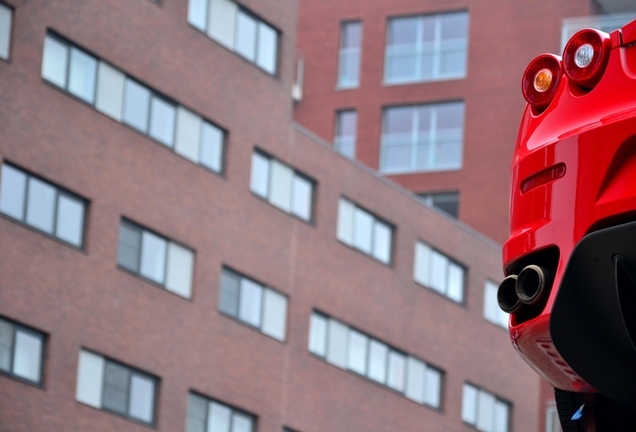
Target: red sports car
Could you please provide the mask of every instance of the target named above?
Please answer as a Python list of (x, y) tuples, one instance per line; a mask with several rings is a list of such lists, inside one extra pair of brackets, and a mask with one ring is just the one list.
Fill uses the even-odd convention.
[(511, 169), (510, 237), (503, 247), (504, 272), (507, 276), (499, 287), (498, 300), (501, 308), (511, 314), (509, 328), (512, 343), (522, 357), (556, 389), (556, 397), (563, 428), (567, 431), (590, 430), (593, 422), (598, 431), (636, 431), (636, 266), (636, 20), (609, 34), (591, 29), (581, 30), (568, 41), (562, 57), (544, 53), (533, 60), (524, 73), (521, 87), (528, 103), (523, 114)]

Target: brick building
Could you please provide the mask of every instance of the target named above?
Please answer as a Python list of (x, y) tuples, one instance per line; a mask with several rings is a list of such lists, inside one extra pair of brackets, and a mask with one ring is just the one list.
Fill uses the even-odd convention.
[[(524, 69), (534, 57), (543, 52), (559, 53), (571, 35), (582, 28), (595, 27), (609, 32), (636, 18), (636, 7), (627, 0), (567, 0), (538, 3), (534, 1), (400, 0), (366, 2), (357, 0), (327, 0), (322, 2), (300, 1), (298, 43), (302, 68), (302, 98), (295, 106), (294, 119), (330, 143), (342, 154), (360, 161), (420, 196), (423, 201), (462, 221), (501, 243), (508, 238), (509, 167), (524, 102), (520, 89), (520, 82)], [(539, 420), (541, 431), (554, 432), (559, 428), (555, 413), (552, 389), (544, 382), (541, 389)]]
[(292, 89), (296, 79), (297, 1), (181, 0), (0, 1), (0, 245), (0, 431), (66, 430), (117, 431), (344, 431), (537, 431), (539, 381), (510, 347), (502, 315), (494, 308), (493, 291), (501, 276), (499, 245), (471, 228), (424, 205), (416, 196), (365, 166), (334, 151), (329, 144), (292, 120)]

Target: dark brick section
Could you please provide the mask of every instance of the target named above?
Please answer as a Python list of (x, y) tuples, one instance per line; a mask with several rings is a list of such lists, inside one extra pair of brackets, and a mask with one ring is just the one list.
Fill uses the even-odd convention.
[[(555, 1), (539, 6), (531, 0), (504, 2), (493, 0), (455, 0), (442, 2), (431, 0), (388, 0), (370, 1), (348, 0), (300, 1), (298, 45), (305, 58), (304, 99), (295, 108), (294, 119), (331, 143), (334, 136), (336, 110), (356, 109), (358, 113), (357, 158), (374, 169), (378, 168), (383, 108), (392, 106), (464, 100), (465, 108), (463, 165), (459, 171), (404, 174), (389, 176), (393, 180), (415, 193), (460, 191), (459, 219), (499, 242), (506, 241), (508, 233), (509, 168), (518, 127), (524, 105), (520, 84), (524, 69), (535, 56), (543, 52), (560, 53), (561, 22), (563, 18), (589, 15), (595, 12), (589, 0)], [(385, 50), (388, 17), (461, 11), (469, 11), (468, 67), (466, 79), (397, 85), (383, 85)], [(338, 90), (336, 86), (341, 21), (360, 20), (363, 24), (360, 85), (357, 89)]]
[[(283, 31), (280, 77), (271, 77), (187, 24), (187, 0), (166, 0), (157, 5), (145, 0), (16, 1), (10, 62), (0, 62), (0, 157), (90, 200), (85, 251), (74, 249), (5, 218), (0, 218), (0, 315), (48, 334), (42, 389), (0, 374), (0, 431), (149, 431), (148, 427), (75, 401), (79, 349), (83, 348), (139, 369), (159, 378), (156, 431), (184, 431), (188, 392), (196, 392), (258, 416), (258, 432), (280, 432), (284, 425), (305, 432), (338, 431), (469, 431), (461, 422), (461, 385), (467, 380), (513, 403), (512, 432), (536, 432), (539, 380), (511, 348), (506, 332), (482, 319), (484, 281), (501, 279), (500, 246), (467, 227), (426, 208), (412, 194), (342, 157), (292, 123), (291, 85), (295, 74), (297, 1), (290, 0), (247, 0), (244, 5)], [(40, 76), (43, 40), (48, 27), (228, 130), (225, 175), (215, 175), (44, 82)], [(445, 370), (442, 412), (430, 409), (313, 357), (307, 350), (310, 310), (320, 310)], [(117, 268), (118, 228), (123, 216), (195, 250), (192, 298), (187, 301)], [(218, 313), (220, 271), (223, 265), (239, 269), (289, 297), (287, 340), (283, 344)], [(317, 181), (314, 224), (304, 223), (252, 195), (249, 189), (250, 159), (255, 145)], [(347, 196), (361, 206), (395, 225), (393, 267), (383, 265), (336, 240), (338, 197)], [(414, 243), (418, 238), (467, 266), (466, 305), (458, 305), (413, 282)], [(375, 30), (365, 26), (365, 38)]]

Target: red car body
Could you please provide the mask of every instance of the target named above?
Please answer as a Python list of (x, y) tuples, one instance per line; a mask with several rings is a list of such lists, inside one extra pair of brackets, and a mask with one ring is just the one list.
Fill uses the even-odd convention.
[(566, 63), (556, 56), (561, 69), (554, 97), (546, 107), (526, 106), (520, 126), (511, 169), (510, 237), (502, 249), (505, 275), (518, 275), (527, 265), (536, 264), (550, 270), (553, 282), (540, 306), (523, 308), (511, 314), (509, 329), (512, 343), (521, 356), (546, 380), (554, 387), (573, 392), (600, 392), (625, 405), (636, 405), (636, 276), (636, 232), (636, 20), (604, 37), (609, 53), (600, 78), (591, 88), (582, 87), (564, 73)]

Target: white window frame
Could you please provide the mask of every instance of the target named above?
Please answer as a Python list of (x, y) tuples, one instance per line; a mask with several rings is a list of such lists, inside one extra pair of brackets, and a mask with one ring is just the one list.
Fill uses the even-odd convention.
[[(431, 290), (441, 294), (453, 301), (460, 304), (464, 304), (466, 291), (467, 273), (466, 267), (419, 239), (415, 244), (414, 273), (413, 277), (415, 282)], [(461, 272), (461, 283), (459, 295), (455, 293), (450, 285), (450, 279), (451, 270)], [(434, 279), (435, 274), (441, 275), (443, 281), (443, 286), (439, 286)], [(436, 261), (443, 265), (443, 268), (433, 267)]]
[[(260, 150), (254, 149), (252, 156), (252, 162), (250, 178), (250, 190), (256, 195), (264, 199), (270, 204), (299, 219), (309, 223), (313, 223), (314, 207), (314, 199), (317, 182), (301, 172)], [(302, 195), (302, 199), (296, 193), (300, 184), (309, 189), (309, 196)]]
[[(463, 387), (462, 406), (462, 421), (474, 428), (482, 432), (509, 432), (511, 428), (511, 422), (512, 404), (481, 388), (470, 383), (466, 382)], [(481, 410), (482, 405), (486, 406), (491, 404), (490, 413)], [(500, 415), (502, 410), (505, 410), (505, 420)]]
[[(252, 12), (232, 0), (189, 0), (188, 13), (188, 22), (194, 27), (206, 33), (209, 37), (253, 64), (270, 75), (277, 76), (279, 62), (281, 33), (274, 27)], [(238, 39), (243, 33), (239, 34), (239, 21), (243, 16), (255, 21), (255, 30), (253, 43), (254, 53), (239, 52)], [(272, 45), (264, 42), (272, 33), (276, 36)], [(267, 55), (268, 47), (273, 47), (271, 55)]]
[[(118, 247), (117, 264), (119, 268), (155, 285), (164, 288), (168, 291), (190, 300), (192, 295), (195, 257), (195, 251), (187, 247), (173, 241), (126, 218), (121, 218), (120, 223), (120, 228), (118, 240)], [(163, 277), (159, 280), (146, 276), (142, 273), (142, 266), (144, 262), (144, 235), (149, 239), (165, 242), (165, 249), (161, 265)], [(137, 268), (133, 269), (122, 263), (122, 250), (126, 248), (125, 243), (122, 246), (122, 226), (126, 226), (126, 229), (133, 230), (139, 233), (140, 237), (139, 248), (137, 252)]]
[(504, 329), (508, 329), (509, 314), (508, 314), (501, 309), (498, 304), (497, 297), (498, 284), (488, 280), (484, 283), (484, 318), (494, 324)]
[[(469, 21), (470, 17), (468, 11), (459, 11), (426, 15), (390, 17), (387, 22), (387, 39), (385, 47), (384, 84), (402, 84), (432, 81), (462, 79), (467, 76), (468, 57)], [(391, 32), (394, 23), (403, 19), (417, 19), (417, 33), (415, 45), (406, 47), (390, 44)], [(466, 38), (443, 43), (441, 37), (441, 26), (443, 17), (454, 14), (465, 14), (467, 18)], [(389, 76), (391, 58), (405, 55), (414, 56), (415, 66), (415, 73), (412, 77), (396, 78)], [(444, 73), (440, 70), (442, 54), (454, 51), (464, 53), (464, 67), (463, 71), (452, 73)], [(422, 42), (423, 20), (432, 17), (435, 21), (435, 34), (432, 45), (428, 46)], [(431, 76), (426, 76), (422, 68), (422, 58), (426, 55), (433, 55), (433, 68)]]
[[(380, 149), (380, 171), (387, 174), (398, 174), (414, 172), (430, 172), (458, 170), (462, 168), (463, 158), (465, 114), (465, 103), (461, 101), (405, 106), (394, 106), (385, 108), (383, 114), (383, 128)], [(452, 105), (461, 105), (462, 115), (462, 123), (460, 128), (446, 129), (446, 131), (452, 131), (444, 136), (437, 126), (439, 122), (438, 109)], [(397, 133), (391, 134), (387, 132), (389, 111), (394, 110), (410, 109), (413, 111), (411, 119), (411, 130), (407, 133)], [(390, 166), (387, 154), (392, 147), (408, 147), (410, 155), (407, 165), (397, 166)], [(437, 163), (436, 150), (443, 146), (459, 146), (455, 160), (451, 162)], [(423, 106), (431, 109), (429, 120), (430, 128), (427, 134), (421, 133), (419, 129), (420, 117), (420, 110)], [(427, 144), (428, 148), (426, 152), (425, 165), (418, 165), (420, 148), (423, 144)]]
[[(86, 222), (88, 211), (89, 201), (69, 191), (28, 172), (10, 163), (4, 162), (0, 174), (0, 183), (6, 167), (18, 172), (25, 177), (25, 182), (23, 194), (23, 208), (21, 212), (21, 217), (8, 213), (0, 208), (0, 213), (4, 216), (47, 236), (53, 238), (78, 249), (83, 250), (85, 246), (85, 240)], [(51, 212), (53, 216), (51, 232), (42, 229), (30, 222), (28, 217), (30, 205), (29, 195), (31, 181), (38, 182), (47, 187), (53, 189), (54, 195)], [(63, 199), (72, 201), (81, 206), (81, 219), (79, 228), (79, 242), (73, 242), (69, 238), (65, 238), (59, 229), (60, 227), (59, 223), (62, 209), (60, 205)], [(0, 193), (0, 207), (2, 204), (2, 193)], [(0, 184), (1, 191), (4, 185)]]
[[(42, 65), (42, 76), (44, 80), (68, 94), (94, 108), (98, 111), (127, 126), (175, 153), (217, 174), (223, 175), (225, 145), (227, 132), (219, 126), (138, 80), (104, 61), (55, 33), (48, 31), (45, 38), (45, 45), (51, 42), (63, 45), (67, 50), (66, 66), (64, 73), (64, 82), (56, 82), (52, 76), (45, 76), (46, 64), (46, 49)], [(73, 94), (68, 90), (70, 73), (69, 66), (71, 50), (90, 56), (98, 63), (95, 69), (95, 83), (92, 100), (87, 100)], [(126, 89), (130, 84), (149, 94), (147, 114), (144, 124), (135, 124), (126, 117)], [(174, 110), (173, 122), (168, 128), (170, 137), (165, 138), (153, 133), (153, 116), (152, 107), (156, 101)], [(218, 137), (215, 142), (206, 142), (205, 138), (208, 131), (213, 131)], [(204, 155), (211, 155), (211, 161)]]
[[(393, 253), (393, 241), (395, 234), (395, 230), (394, 226), (362, 208), (348, 199), (341, 197), (339, 201), (338, 218), (337, 239), (341, 242), (367, 255), (384, 264), (391, 266)], [(366, 233), (366, 230), (360, 230), (360, 224), (364, 221), (370, 221), (370, 232)], [(381, 232), (389, 236), (383, 240), (379, 235)], [(380, 247), (384, 244), (387, 247)], [(364, 234), (364, 238), (359, 237)], [(368, 234), (368, 242), (366, 237)]]
[[(260, 331), (260, 332), (277, 340), (284, 342), (286, 338), (287, 326), (287, 317), (289, 300), (287, 296), (236, 271), (223, 265), (222, 270), (221, 281), (219, 285), (219, 312)], [(241, 304), (244, 299), (242, 296), (244, 289), (247, 285), (244, 284), (249, 284), (255, 288), (260, 289), (260, 312), (256, 323), (241, 317)], [(221, 306), (221, 297), (224, 291), (223, 281), (225, 276), (233, 278), (237, 278), (239, 282), (239, 288), (237, 293), (237, 310), (235, 315), (233, 311), (223, 310)], [(275, 313), (282, 308), (282, 314)]]
[[(311, 354), (341, 369), (351, 371), (357, 375), (362, 376), (417, 403), (441, 410), (441, 399), (444, 383), (444, 372), (440, 369), (374, 338), (363, 332), (315, 310), (310, 315), (310, 322), (308, 348)], [(367, 342), (364, 351), (364, 365), (357, 364), (361, 357), (352, 359), (352, 335)], [(374, 346), (378, 347), (385, 357), (379, 368), (371, 366), (372, 359), (371, 351)], [(419, 370), (419, 383), (408, 380), (415, 371), (413, 367)], [(397, 375), (391, 374), (391, 365), (402, 363), (402, 369), (396, 369)], [(316, 324), (320, 322), (321, 329), (317, 332)], [(327, 328), (323, 332), (323, 323)], [(401, 377), (397, 382), (395, 377)]]

